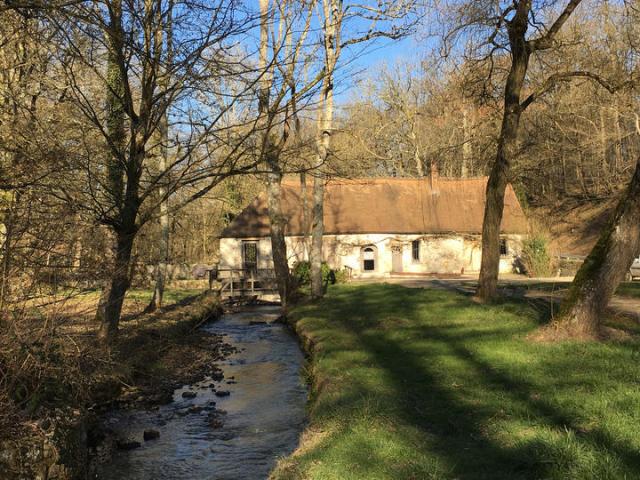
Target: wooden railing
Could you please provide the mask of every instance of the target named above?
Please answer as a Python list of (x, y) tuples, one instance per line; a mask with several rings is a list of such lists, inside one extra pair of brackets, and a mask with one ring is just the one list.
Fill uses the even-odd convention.
[(253, 295), (275, 291), (275, 273), (273, 269), (253, 269), (249, 270), (241, 269), (224, 269), (210, 270), (209, 285), (212, 290), (215, 284), (219, 284), (218, 290), (221, 296), (236, 296)]

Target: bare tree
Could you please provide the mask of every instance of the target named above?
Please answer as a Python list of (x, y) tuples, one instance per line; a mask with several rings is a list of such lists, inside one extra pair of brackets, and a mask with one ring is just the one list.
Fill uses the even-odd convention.
[[(170, 224), (168, 198), (165, 186), (161, 184), (158, 190), (159, 197), (165, 199), (159, 205), (160, 215), (159, 261), (156, 266), (154, 293), (146, 311), (153, 311), (162, 306), (170, 252), (170, 241), (169, 236)], [(167, 169), (169, 158), (168, 152), (169, 134), (169, 106), (166, 107), (161, 121), (158, 126), (159, 146), (158, 163), (158, 170), (162, 172)], [(172, 65), (173, 42), (172, 21), (174, 5), (174, 0), (169, 0), (165, 16), (166, 22), (163, 30), (158, 30), (157, 35), (165, 35), (165, 44), (164, 48), (167, 65)], [(164, 94), (168, 94), (167, 89), (171, 81), (166, 72), (163, 76), (163, 82), (159, 86)], [(161, 14), (160, 8), (156, 14)], [(158, 21), (159, 25), (162, 19)]]
[(486, 144), (492, 142), (494, 118), (485, 107), (485, 115), (477, 115), (480, 101), (464, 88), (464, 75), (457, 73), (455, 68), (437, 64), (427, 57), (418, 68), (413, 64), (400, 62), (392, 68), (383, 66), (371, 72), (370, 78), (359, 93), (357, 99), (343, 108), (346, 114), (338, 126), (334, 140), (334, 160), (329, 167), (338, 174), (400, 176), (423, 176), (425, 162), (437, 164), (441, 172), (449, 176), (468, 176), (484, 172)]
[[(522, 99), (527, 83), (527, 75), (531, 57), (558, 45), (559, 33), (582, 0), (569, 0), (548, 27), (543, 22), (543, 18), (549, 18), (549, 11), (560, 2), (535, 2), (531, 0), (520, 0), (511, 2), (457, 2), (447, 5), (459, 14), (456, 27), (449, 34), (447, 41), (458, 37), (463, 32), (470, 37), (474, 55), (482, 62), (489, 62), (488, 75), (492, 74), (496, 63), (494, 58), (497, 52), (507, 51), (509, 55), (503, 97), (503, 115), (498, 140), (496, 157), (490, 172), (486, 190), (486, 202), (483, 222), (481, 271), (476, 297), (483, 301), (490, 301), (496, 298), (500, 256), (499, 239), (504, 203), (504, 192), (509, 181), (512, 164), (518, 153), (518, 137), (521, 116), (524, 111), (538, 96), (534, 94)], [(549, 87), (559, 79), (552, 74), (548, 79)]]
[[(323, 214), (324, 188), (326, 180), (325, 165), (330, 154), (332, 133), (334, 128), (334, 84), (336, 71), (343, 49), (353, 45), (366, 43), (379, 38), (398, 39), (408, 34), (412, 29), (416, 22), (415, 11), (416, 3), (411, 0), (398, 2), (388, 1), (379, 2), (375, 5), (357, 4), (346, 4), (341, 0), (322, 0), (320, 22), (323, 38), (322, 45), (324, 52), (324, 73), (321, 86), (317, 117), (316, 157), (314, 174), (312, 208), (311, 279), (311, 295), (316, 298), (323, 296), (322, 271), (322, 263), (323, 255), (322, 246), (324, 231)], [(367, 23), (368, 27), (364, 33), (354, 28), (355, 34), (349, 38), (344, 35), (345, 28), (351, 20)], [(388, 26), (380, 29), (379, 24)]]
[(260, 0), (261, 19), (259, 59), (260, 85), (258, 96), (258, 129), (261, 135), (260, 154), (264, 161), (267, 171), (267, 190), (272, 254), (278, 287), (283, 309), (286, 309), (292, 293), (285, 236), (286, 218), (282, 209), (282, 178), (287, 169), (284, 152), (291, 142), (291, 123), (296, 123), (299, 105), (309, 98), (321, 78), (320, 74), (306, 83), (298, 77), (298, 71), (310, 63), (312, 50), (307, 43), (315, 6), (315, 2), (298, 4), (290, 1), (279, 2), (271, 7), (269, 0)]
[(2, 13), (4, 21), (0, 24), (0, 278), (0, 317), (4, 314), (5, 306), (14, 298), (25, 298), (33, 292), (30, 286), (36, 283), (32, 274), (35, 263), (43, 262), (56, 244), (55, 233), (59, 234), (54, 224), (62, 213), (72, 214), (64, 204), (49, 195), (50, 178), (55, 171), (62, 175), (67, 169), (61, 157), (73, 154), (72, 122), (62, 94), (61, 83), (54, 73), (59, 71), (48, 50), (48, 43), (55, 34), (55, 26), (40, 19), (31, 10), (15, 9)]
[[(634, 259), (640, 252), (640, 156), (637, 157), (634, 173), (619, 200), (615, 211), (609, 222), (600, 234), (598, 241), (585, 260), (578, 272), (565, 299), (562, 303), (559, 316), (547, 330), (553, 337), (592, 338), (600, 334), (601, 322), (610, 300), (627, 273)], [(638, 39), (637, 35), (629, 35), (626, 39), (634, 53), (638, 53)], [(614, 92), (623, 87), (636, 87), (633, 79), (625, 82), (616, 88), (601, 81), (609, 90)], [(630, 18), (637, 22), (640, 12), (635, 5), (629, 9)], [(640, 117), (634, 112), (636, 136), (640, 136)], [(616, 97), (616, 112), (618, 112), (618, 98)], [(619, 138), (620, 133), (615, 131)]]
[[(157, 217), (159, 206), (178, 190), (188, 187), (193, 193), (171, 207), (175, 210), (200, 197), (229, 175), (254, 169), (256, 163), (240, 164), (250, 131), (247, 127), (233, 129), (237, 141), (232, 147), (220, 139), (232, 128), (222, 121), (230, 106), (242, 100), (242, 94), (231, 94), (225, 87), (234, 78), (243, 77), (243, 58), (227, 51), (226, 44), (253, 26), (251, 17), (237, 12), (234, 2), (201, 3), (183, 2), (173, 10), (167, 2), (156, 0), (126, 2), (114, 0), (102, 3), (92, 2), (62, 10), (68, 19), (61, 31), (62, 54), (73, 60), (64, 63), (74, 103), (91, 123), (96, 134), (102, 136), (108, 153), (104, 155), (88, 151), (76, 171), (85, 178), (85, 189), (79, 193), (62, 190), (61, 195), (72, 197), (78, 206), (94, 214), (96, 221), (109, 227), (113, 237), (112, 264), (97, 315), (101, 325), (100, 336), (107, 341), (116, 335), (124, 296), (130, 284), (130, 263), (135, 238), (142, 225)], [(102, 109), (102, 96), (88, 86), (87, 80), (78, 76), (79, 65), (89, 70), (95, 81), (106, 86), (109, 107), (106, 116)], [(165, 30), (170, 17), (173, 34), (180, 37), (180, 46), (167, 55)], [(161, 169), (152, 154), (160, 148), (172, 150), (171, 160)], [(173, 129), (172, 145), (162, 145), (162, 129)], [(173, 121), (171, 125), (164, 125), (171, 107)], [(244, 88), (245, 93), (253, 86), (250, 81)]]
[[(605, 201), (618, 194), (621, 185), (625, 185), (634, 168), (640, 141), (635, 133), (634, 116), (639, 104), (632, 90), (619, 90), (613, 95), (598, 82), (583, 76), (568, 77), (569, 73), (596, 72), (615, 88), (633, 78), (637, 55), (628, 40), (637, 35), (635, 24), (622, 6), (592, 2), (589, 8), (578, 8), (572, 15), (570, 28), (565, 29), (557, 47), (535, 56), (530, 63), (524, 93), (543, 92), (545, 81), (555, 72), (568, 81), (557, 79), (538, 101), (532, 103), (521, 118), (517, 161), (511, 165), (510, 180), (529, 205), (536, 209), (557, 202), (562, 205), (593, 200)], [(368, 71), (370, 79), (346, 107), (333, 140), (335, 154), (330, 168), (338, 174), (357, 175), (416, 175), (412, 157), (413, 145), (406, 131), (409, 125), (399, 107), (409, 86), (419, 115), (417, 130), (423, 158), (437, 163), (441, 172), (449, 176), (487, 175), (495, 159), (504, 103), (503, 89), (510, 60), (509, 56), (496, 54), (487, 61), (455, 51), (445, 60), (427, 50), (421, 69), (415, 72), (415, 80), (394, 69), (390, 88), (386, 79), (390, 71), (386, 66)]]
[[(504, 25), (507, 32), (511, 57), (511, 63), (504, 90), (504, 113), (495, 162), (488, 179), (482, 237), (482, 259), (478, 290), (475, 295), (483, 301), (491, 301), (497, 297), (497, 284), (499, 269), (500, 247), (499, 238), (504, 206), (504, 195), (509, 178), (510, 167), (517, 154), (519, 125), (521, 115), (534, 98), (521, 99), (531, 55), (537, 52), (551, 48), (559, 32), (581, 0), (570, 0), (564, 10), (544, 33), (531, 39), (526, 38), (531, 20), (539, 17), (538, 12), (532, 11), (532, 0), (523, 0), (512, 4), (502, 11), (497, 20), (499, 26)], [(507, 17), (512, 14), (512, 18)]]

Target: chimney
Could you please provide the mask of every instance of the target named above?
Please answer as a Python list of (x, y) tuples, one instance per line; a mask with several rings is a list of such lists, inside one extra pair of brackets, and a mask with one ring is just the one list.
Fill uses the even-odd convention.
[(431, 161), (430, 170), (430, 183), (431, 191), (432, 195), (439, 195), (438, 180), (439, 174), (437, 165), (435, 161)]

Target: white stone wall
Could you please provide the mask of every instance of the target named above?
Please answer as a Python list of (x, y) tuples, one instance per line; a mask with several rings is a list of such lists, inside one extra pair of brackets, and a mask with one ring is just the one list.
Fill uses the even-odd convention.
[[(324, 258), (333, 269), (351, 268), (354, 276), (362, 277), (389, 276), (392, 271), (392, 245), (402, 245), (403, 272), (421, 274), (431, 273), (448, 274), (471, 273), (479, 271), (481, 259), (480, 235), (400, 235), (378, 234), (359, 234), (355, 235), (327, 235), (324, 239)], [(238, 269), (242, 268), (242, 242), (248, 240), (258, 241), (258, 268), (264, 269), (273, 268), (270, 239), (265, 237), (253, 239), (240, 239), (224, 238), (220, 240), (220, 269), (231, 268)], [(505, 235), (509, 255), (500, 258), (500, 273), (513, 272), (514, 262), (520, 254), (523, 236), (519, 235)], [(286, 237), (289, 265), (293, 266), (298, 261), (307, 260), (309, 248), (301, 237)], [(377, 251), (376, 268), (374, 272), (362, 272), (362, 249), (367, 246), (373, 246)], [(412, 241), (420, 238), (420, 261), (414, 261), (412, 257)]]

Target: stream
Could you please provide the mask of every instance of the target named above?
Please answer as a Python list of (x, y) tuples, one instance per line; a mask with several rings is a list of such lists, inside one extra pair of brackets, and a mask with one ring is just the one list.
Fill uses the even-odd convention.
[[(114, 412), (108, 419), (109, 426), (122, 438), (129, 438), (141, 442), (141, 447), (127, 451), (117, 450), (110, 461), (99, 468), (97, 478), (107, 480), (204, 479), (211, 480), (266, 479), (280, 457), (290, 454), (296, 447), (304, 425), (307, 390), (300, 375), (304, 358), (295, 336), (282, 324), (269, 323), (277, 318), (279, 309), (272, 307), (258, 307), (249, 311), (225, 314), (217, 321), (203, 327), (204, 331), (223, 336), (225, 341), (237, 350), (219, 365), (224, 374), (224, 379), (207, 377), (195, 384), (182, 387), (174, 392), (173, 402), (154, 411), (136, 410)], [(157, 439), (143, 441), (144, 431), (152, 429), (160, 433)]]

